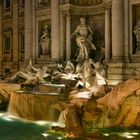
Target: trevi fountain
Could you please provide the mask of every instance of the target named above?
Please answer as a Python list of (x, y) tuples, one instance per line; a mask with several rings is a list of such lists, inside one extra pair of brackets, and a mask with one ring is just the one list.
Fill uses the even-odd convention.
[[(45, 12), (47, 16), (38, 17), (43, 13), (36, 11), (37, 25), (33, 24), (33, 33), (31, 33), (29, 20), (31, 11), (29, 1), (25, 0), (25, 33), (25, 55), (26, 61), (21, 69), (16, 70), (16, 65), (9, 68), (10, 58), (10, 54), (7, 47), (3, 55), (3, 66), (5, 68), (5, 75), (1, 77), (0, 86), (0, 128), (1, 126), (0, 137), (1, 140), (13, 140), (17, 139), (22, 140), (68, 140), (72, 139), (77, 140), (126, 140), (124, 139), (140, 140), (140, 68), (138, 63), (130, 65), (127, 46), (129, 46), (128, 41), (128, 26), (125, 26), (125, 33), (123, 33), (123, 26), (126, 25), (129, 18), (126, 13), (128, 7), (128, 1), (132, 5), (131, 10), (135, 16), (132, 19), (133, 33), (130, 37), (132, 40), (131, 44), (136, 46), (130, 50), (134, 54), (130, 57), (132, 62), (139, 62), (140, 32), (140, 23), (138, 11), (140, 8), (138, 4), (138, 0), (124, 0), (125, 6), (120, 8), (123, 0), (104, 0), (104, 6), (100, 7), (101, 11), (105, 9), (105, 43), (99, 38), (95, 41), (93, 37), (95, 35), (92, 26), (92, 14), (101, 14), (97, 7), (102, 5), (103, 0), (90, 1), (80, 1), (80, 6), (77, 6), (77, 1), (62, 1), (58, 11), (58, 4), (56, 0), (52, 0), (52, 4), (49, 0), (37, 0), (35, 9), (39, 10), (46, 6), (51, 6), (51, 27), (49, 21), (50, 11)], [(61, 48), (60, 54), (64, 57), (63, 51), (66, 53), (66, 59), (54, 59), (59, 56), (57, 45), (60, 43), (66, 46), (66, 50)], [(61, 26), (60, 28), (62, 35), (59, 43), (59, 27), (57, 26), (59, 22), (57, 15), (59, 10), (61, 13)], [(75, 16), (78, 21), (72, 28), (73, 32), (71, 33), (70, 15)], [(33, 44), (39, 48), (33, 49), (32, 58), (30, 55), (31, 50), (28, 48), (31, 42), (30, 38), (34, 38)], [(63, 33), (63, 17), (66, 17), (66, 37)], [(4, 34), (8, 38), (11, 34), (12, 30), (8, 27)], [(52, 59), (56, 62), (52, 67), (44, 62)], [(17, 45), (16, 39), (18, 31), (13, 30), (14, 35), (13, 37), (15, 45)], [(86, 13), (82, 13), (82, 4), (87, 5)], [(131, 77), (125, 78), (130, 69), (133, 70)], [(24, 57), (23, 49), (20, 57), (21, 65)], [(13, 14), (14, 17), (13, 24), (16, 25), (16, 11)], [(109, 79), (112, 73), (117, 77), (116, 79)], [(7, 0), (4, 7), (8, 10), (9, 4)], [(34, 37), (36, 27), (39, 35)], [(125, 49), (121, 48), (123, 44), (123, 38), (125, 41)], [(120, 80), (116, 83), (118, 76), (122, 72)], [(99, 56), (97, 56), (99, 47), (98, 44), (101, 44)], [(15, 0), (14, 3), (14, 9), (18, 10)], [(128, 64), (122, 62), (123, 56)], [(110, 26), (114, 29), (111, 34)], [(12, 72), (10, 71), (13, 67), (15, 68)], [(21, 2), (22, 6), (24, 5), (24, 1)], [(20, 13), (22, 17), (22, 7)], [(112, 38), (112, 48), (110, 46)], [(72, 46), (75, 43), (76, 48)], [(13, 56), (15, 60), (17, 55)], [(33, 57), (37, 55), (38, 59)], [(123, 19), (123, 15), (127, 16)], [(110, 22), (112, 17), (112, 25)], [(15, 55), (17, 51), (15, 47)], [(70, 50), (71, 45), (73, 49)], [(35, 2), (31, 5), (34, 6)], [(21, 26), (22, 22), (18, 25)], [(93, 10), (91, 5), (93, 5)], [(123, 8), (125, 12), (123, 13)]]
[(106, 69), (107, 67), (105, 63), (100, 61), (96, 61), (90, 57), (90, 51), (96, 51), (96, 46), (92, 43), (91, 38), (92, 31), (89, 26), (85, 24), (85, 17), (80, 17), (80, 24), (73, 33), (72, 36), (76, 36), (76, 41), (79, 48), (78, 54), (75, 60), (64, 61), (58, 62), (56, 68), (50, 69), (46, 66), (38, 68), (34, 67), (31, 59), (30, 59), (26, 68), (24, 71), (19, 71), (4, 80), (0, 84), (0, 106), (1, 110), (7, 110), (7, 115), (1, 115), (3, 118), (7, 116), (7, 121), (22, 121), (31, 124), (37, 122), (45, 122), (43, 127), (47, 127), (45, 131), (40, 139), (81, 139), (85, 140), (96, 139), (114, 139), (114, 137), (118, 137), (120, 139), (139, 139), (140, 115), (140, 74), (137, 73), (134, 77), (127, 80), (116, 85), (112, 85), (108, 84), (108, 80), (106, 74)]

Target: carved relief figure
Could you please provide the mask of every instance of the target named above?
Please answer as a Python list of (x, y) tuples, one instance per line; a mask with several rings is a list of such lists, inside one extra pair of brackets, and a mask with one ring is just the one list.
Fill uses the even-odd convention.
[(136, 25), (134, 29), (134, 33), (136, 38), (137, 44), (136, 52), (140, 51), (140, 19), (136, 24)]
[(35, 68), (32, 64), (32, 62), (30, 58), (29, 63), (25, 71), (19, 71), (14, 74), (11, 78), (12, 81), (20, 81), (20, 78), (24, 79), (24, 83), (27, 84), (33, 84), (37, 82), (42, 83), (46, 82), (45, 81), (44, 78), (49, 76), (49, 74), (47, 72), (48, 68), (45, 66), (44, 65), (41, 69), (39, 68)]
[(44, 24), (44, 30), (42, 36), (41, 35), (40, 40), (39, 45), (40, 43), (42, 53), (40, 54), (45, 55), (49, 55), (50, 53), (50, 44), (51, 40), (50, 35), (48, 28), (48, 27), (47, 23), (45, 26)]
[(84, 61), (83, 66), (83, 77), (84, 87), (88, 88), (94, 85), (95, 83), (95, 76), (94, 63), (92, 59), (88, 59)]
[(79, 48), (79, 53), (77, 59), (78, 62), (82, 62), (87, 59), (89, 58), (90, 51), (92, 50), (96, 50), (96, 48), (94, 44), (92, 42), (92, 37), (93, 33), (90, 27), (91, 26), (86, 25), (86, 19), (83, 17), (81, 17), (80, 20), (80, 25), (78, 25), (76, 29), (72, 34), (72, 38), (75, 34), (76, 36), (76, 41), (77, 45)]
[(96, 62), (94, 65), (95, 69), (96, 77), (95, 75), (96, 80), (96, 84), (99, 85), (106, 85), (107, 83), (107, 72), (106, 74), (107, 70), (106, 72), (106, 66), (103, 64), (99, 62)]

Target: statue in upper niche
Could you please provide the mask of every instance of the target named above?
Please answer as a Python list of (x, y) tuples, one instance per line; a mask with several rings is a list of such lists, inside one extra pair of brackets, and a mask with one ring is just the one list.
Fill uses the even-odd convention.
[(77, 57), (77, 61), (81, 63), (85, 61), (84, 60), (88, 59), (90, 54), (91, 50), (96, 50), (96, 48), (94, 44), (92, 42), (92, 37), (93, 33), (90, 27), (91, 26), (86, 25), (86, 19), (83, 17), (80, 18), (80, 23), (77, 27), (75, 31), (72, 34), (72, 38), (75, 34), (76, 36), (76, 41), (77, 45), (79, 48), (79, 52)]
[(134, 28), (134, 32), (136, 39), (137, 43), (136, 52), (140, 51), (140, 19), (136, 24), (136, 26)]
[(44, 25), (44, 30), (42, 36), (41, 34), (39, 45), (40, 43), (42, 53), (40, 54), (45, 55), (49, 55), (50, 53), (50, 44), (51, 40), (50, 35), (48, 28), (48, 25), (46, 25), (48, 24)]

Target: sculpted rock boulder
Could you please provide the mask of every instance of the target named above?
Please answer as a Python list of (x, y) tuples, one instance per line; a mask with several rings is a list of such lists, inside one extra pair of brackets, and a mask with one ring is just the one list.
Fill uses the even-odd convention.
[(4, 110), (8, 108), (7, 107), (9, 103), (11, 92), (11, 91), (15, 90), (20, 89), (20, 85), (14, 84), (10, 84), (2, 82), (0, 84), (0, 110)]
[(126, 81), (116, 86), (107, 94), (103, 97), (97, 100), (97, 105), (103, 112), (102, 111), (102, 116), (100, 119), (100, 123), (99, 127), (121, 127), (119, 126), (128, 127), (136, 126), (140, 125), (138, 122), (138, 121), (140, 117), (139, 112), (140, 114), (140, 100), (139, 96), (140, 86), (140, 75), (137, 76)]

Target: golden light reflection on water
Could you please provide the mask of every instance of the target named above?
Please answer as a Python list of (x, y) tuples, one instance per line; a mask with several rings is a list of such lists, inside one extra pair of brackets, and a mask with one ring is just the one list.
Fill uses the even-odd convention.
[(137, 132), (109, 132), (111, 133), (107, 132), (109, 133), (103, 133), (103, 136), (107, 137), (116, 135), (123, 138), (130, 139), (137, 138), (135, 137), (139, 135), (139, 133)]
[[(16, 121), (21, 122), (25, 122), (27, 123), (23, 123), (28, 126), (29, 125), (34, 124), (35, 128), (40, 129), (38, 128), (43, 128), (41, 133), (37, 131), (38, 134), (35, 135), (40, 135), (45, 138), (49, 140), (54, 140), (52, 139), (59, 140), (67, 140), (67, 137), (66, 139), (63, 132), (60, 132), (60, 133), (50, 130), (50, 129), (53, 124), (53, 126), (57, 126), (60, 124), (56, 122), (42, 121), (26, 121), (22, 119), (18, 119), (12, 118), (5, 113), (1, 112), (0, 115), (0, 117), (1, 123), (5, 122), (7, 123), (9, 128), (6, 129), (10, 129), (10, 124), (11, 124), (15, 123), (16, 125)], [(97, 134), (99, 132), (102, 134), (103, 138), (103, 140), (107, 138), (108, 139), (113, 140), (114, 136), (115, 137), (120, 140), (131, 139), (139, 140), (140, 138), (140, 130), (138, 129), (114, 129), (116, 130), (112, 129), (98, 129), (100, 130), (96, 129), (98, 130)], [(94, 132), (96, 134), (95, 132), (97, 131), (95, 129)], [(5, 127), (4, 124), (3, 126)], [(0, 137), (1, 139), (1, 135)]]

